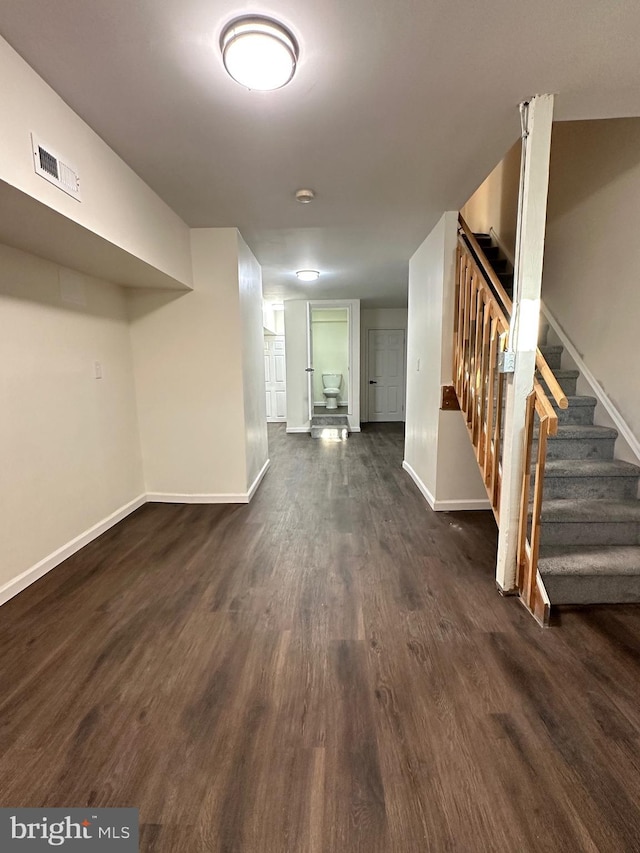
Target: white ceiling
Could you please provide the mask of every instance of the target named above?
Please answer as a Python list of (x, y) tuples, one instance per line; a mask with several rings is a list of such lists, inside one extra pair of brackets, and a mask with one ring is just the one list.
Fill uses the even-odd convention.
[[(445, 209), (459, 208), (519, 135), (518, 102), (536, 93), (556, 92), (556, 118), (568, 119), (640, 115), (640, 3), (636, 0), (536, 0), (485, 0), (254, 0), (1, 0), (0, 33), (160, 196), (191, 226), (238, 226), (263, 266), (265, 295), (270, 297), (361, 298), (370, 306), (406, 305), (407, 261)], [(265, 14), (286, 23), (300, 42), (300, 64), (293, 82), (271, 94), (243, 90), (224, 73), (217, 45), (221, 27), (235, 16), (248, 13)], [(323, 271), (320, 283), (299, 285), (292, 272), (309, 267)], [(294, 201), (294, 191), (307, 186), (318, 192), (315, 203), (305, 206)]]

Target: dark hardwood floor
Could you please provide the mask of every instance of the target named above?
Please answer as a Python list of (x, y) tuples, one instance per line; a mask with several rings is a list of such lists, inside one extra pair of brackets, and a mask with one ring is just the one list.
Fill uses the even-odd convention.
[(374, 425), (340, 443), (286, 435), (282, 425), (270, 429), (272, 467), (250, 506), (147, 505), (0, 609), (0, 806), (139, 806), (142, 850), (160, 853), (411, 853), (553, 851), (616, 853), (640, 850), (640, 606), (561, 611), (558, 627), (542, 631), (513, 598), (500, 598), (494, 587), (495, 528), (489, 513), (433, 514), (402, 469), (402, 435), (399, 425)]

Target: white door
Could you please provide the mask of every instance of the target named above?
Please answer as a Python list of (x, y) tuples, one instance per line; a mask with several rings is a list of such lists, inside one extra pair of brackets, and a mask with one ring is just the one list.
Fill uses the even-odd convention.
[(369, 394), (368, 401), (368, 421), (388, 422), (404, 420), (405, 368), (405, 330), (369, 330), (368, 345)]
[(264, 340), (265, 344), (264, 354), (265, 358), (266, 408), (268, 422), (281, 422), (286, 421), (286, 375), (285, 352), (285, 336), (265, 336)]

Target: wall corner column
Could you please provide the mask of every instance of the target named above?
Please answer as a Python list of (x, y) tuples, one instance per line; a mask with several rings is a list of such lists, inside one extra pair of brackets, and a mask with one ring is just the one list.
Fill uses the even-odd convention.
[(523, 118), (523, 144), (516, 244), (513, 306), (509, 336), (509, 350), (515, 353), (515, 372), (508, 377), (505, 413), (505, 431), (502, 462), (502, 483), (499, 512), (500, 524), (496, 573), (497, 586), (503, 591), (512, 591), (516, 586), (518, 529), (524, 459), (524, 436), (526, 401), (533, 388), (538, 331), (542, 277), (554, 95), (547, 94), (534, 97), (521, 107)]

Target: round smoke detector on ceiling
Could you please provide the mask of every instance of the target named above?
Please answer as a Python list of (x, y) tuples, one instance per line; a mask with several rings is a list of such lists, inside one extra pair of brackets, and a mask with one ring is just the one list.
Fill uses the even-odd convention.
[(315, 192), (310, 189), (300, 189), (295, 193), (295, 197), (298, 202), (302, 204), (307, 204), (314, 200), (315, 196)]

